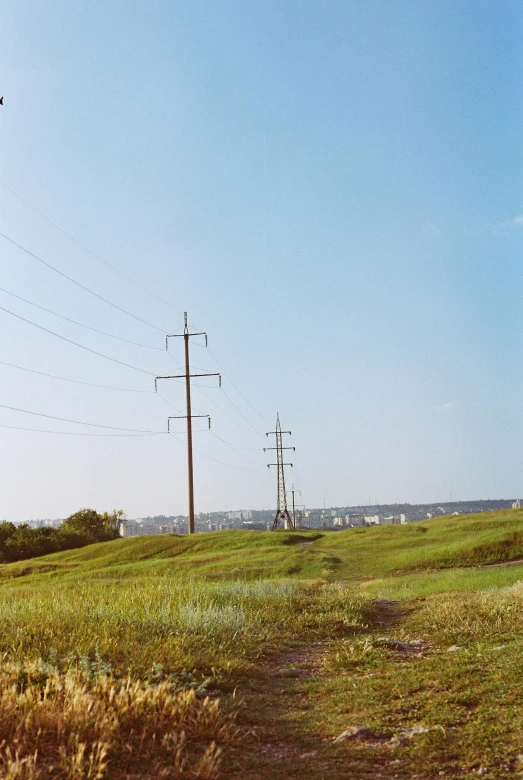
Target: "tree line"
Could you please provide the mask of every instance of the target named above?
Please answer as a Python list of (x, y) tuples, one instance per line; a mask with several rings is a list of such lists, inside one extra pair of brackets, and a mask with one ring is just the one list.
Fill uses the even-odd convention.
[(108, 541), (119, 537), (120, 523), (125, 516), (123, 510), (115, 510), (111, 513), (99, 513), (92, 509), (84, 508), (68, 517), (57, 529), (49, 527), (32, 528), (27, 524), (16, 525), (12, 522), (4, 521), (0, 523), (0, 563), (8, 563), (45, 555), (56, 552), (79, 548), (97, 542)]

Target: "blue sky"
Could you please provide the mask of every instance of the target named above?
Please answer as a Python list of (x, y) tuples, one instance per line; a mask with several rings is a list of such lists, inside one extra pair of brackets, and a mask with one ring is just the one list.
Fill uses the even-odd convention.
[[(274, 492), (262, 449), (278, 411), (296, 446), (294, 479), (307, 506), (380, 502), (512, 497), (520, 495), (522, 466), (521, 251), (523, 234), (522, 159), (523, 11), (519, 2), (291, 2), (156, 2), (22, 3), (6, 0), (3, 15), (0, 91), (6, 98), (0, 113), (0, 232), (72, 278), (154, 327), (134, 319), (79, 288), (1, 236), (1, 307), (100, 353), (143, 370), (127, 368), (76, 347), (0, 310), (1, 405), (117, 428), (165, 431), (167, 416), (184, 409), (183, 385), (165, 382), (157, 398), (152, 377), (178, 370), (164, 350), (164, 333), (180, 330), (186, 310), (194, 327), (208, 332), (211, 354), (195, 342), (191, 355), (198, 370), (225, 370), (222, 392), (208, 379), (192, 392), (197, 411), (212, 414), (212, 433), (196, 433), (196, 511), (274, 506)], [(38, 417), (0, 407), (0, 424), (66, 432), (62, 435), (2, 428), (0, 515), (13, 520), (65, 516), (82, 506), (121, 507), (131, 515), (187, 512), (184, 436), (98, 436), (112, 431)], [(9, 292), (90, 327), (157, 349), (125, 343), (66, 321), (13, 297)], [(182, 361), (182, 344), (171, 341), (172, 358)], [(70, 382), (15, 369), (13, 365), (76, 381)]]

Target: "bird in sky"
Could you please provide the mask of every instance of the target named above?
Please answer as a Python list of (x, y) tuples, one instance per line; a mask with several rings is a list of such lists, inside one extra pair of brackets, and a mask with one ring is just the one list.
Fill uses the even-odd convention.
[(0, 105), (3, 105), (4, 99), (3, 95), (1, 98), (0, 96)]

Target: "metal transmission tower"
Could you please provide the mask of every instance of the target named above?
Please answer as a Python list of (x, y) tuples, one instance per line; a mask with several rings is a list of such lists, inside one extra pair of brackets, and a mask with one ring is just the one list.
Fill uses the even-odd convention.
[(285, 481), (284, 466), (288, 465), (293, 466), (293, 463), (284, 463), (283, 450), (295, 450), (295, 447), (283, 447), (282, 438), (283, 434), (291, 435), (291, 431), (282, 431), (278, 413), (275, 431), (266, 433), (266, 436), (275, 435), (275, 447), (264, 448), (264, 451), (271, 450), (276, 450), (277, 458), (277, 462), (272, 464), (268, 464), (268, 467), (277, 466), (277, 472), (278, 485), (277, 494), (277, 509), (275, 518), (273, 524), (272, 531), (276, 530), (282, 521), (285, 528), (294, 528), (294, 518), (291, 519), (287, 505), (287, 499), (285, 485)]
[(207, 334), (204, 332), (198, 332), (190, 333), (187, 321), (187, 311), (184, 314), (184, 330), (183, 334), (174, 334), (166, 336), (166, 351), (168, 348), (168, 339), (174, 337), (184, 337), (185, 355), (185, 373), (181, 375), (159, 376), (155, 377), (155, 391), (157, 391), (157, 381), (160, 379), (180, 379), (184, 378), (186, 382), (186, 415), (180, 416), (185, 418), (187, 422), (187, 449), (188, 471), (188, 501), (189, 505), (188, 524), (188, 533), (193, 534), (195, 529), (194, 526), (194, 490), (193, 467), (192, 436), (192, 417), (209, 416), (207, 415), (192, 415), (191, 410), (191, 386), (190, 381), (192, 377), (219, 376), (219, 384), (221, 387), (221, 375), (218, 373), (204, 373), (190, 374), (189, 349), (189, 339), (193, 336), (205, 336), (205, 342), (207, 347)]

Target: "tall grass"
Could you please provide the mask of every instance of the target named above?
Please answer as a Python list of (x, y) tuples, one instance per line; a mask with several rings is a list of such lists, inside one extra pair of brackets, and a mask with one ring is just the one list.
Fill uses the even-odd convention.
[(194, 691), (176, 691), (166, 682), (155, 685), (127, 679), (116, 681), (103, 674), (89, 680), (80, 671), (72, 669), (63, 674), (47, 665), (33, 664), (23, 667), (12, 664), (0, 667), (0, 776), (5, 779), (38, 780), (45, 778), (85, 778), (176, 777), (215, 778), (219, 769), (221, 749), (217, 743), (226, 744), (235, 738), (234, 718), (222, 711), (217, 701), (198, 699)]
[(258, 656), (299, 640), (307, 641), (363, 631), (371, 618), (372, 603), (339, 585), (305, 584), (272, 581), (216, 583), (147, 578), (109, 582), (84, 580), (81, 589), (73, 582), (3, 587), (0, 612), (0, 716), (0, 778), (35, 780), (47, 778), (137, 778), (146, 776), (216, 778), (222, 745), (235, 738), (234, 715), (221, 709), (219, 701), (208, 697), (211, 676), (214, 687), (223, 678), (246, 671)]
[(53, 657), (66, 666), (72, 658), (101, 659), (114, 674), (121, 675), (129, 673), (145, 676), (161, 666), (166, 674), (188, 671), (202, 678), (209, 675), (221, 676), (244, 670), (260, 655), (283, 646), (287, 641), (308, 640), (362, 629), (368, 621), (371, 608), (366, 598), (348, 594), (345, 588), (335, 585), (268, 582), (242, 582), (216, 583), (145, 578), (110, 582), (85, 580), (80, 590), (74, 583), (47, 583), (43, 586), (3, 587), (0, 608), (0, 652), (13, 661)]
[(415, 631), (421, 635), (430, 635), (443, 644), (459, 644), (465, 646), (470, 643), (479, 642), (495, 643), (501, 639), (505, 641), (511, 638), (520, 639), (523, 626), (523, 581), (518, 581), (514, 585), (471, 592), (462, 592), (440, 593), (418, 598), (415, 603), (415, 607), (403, 629), (409, 632)]

